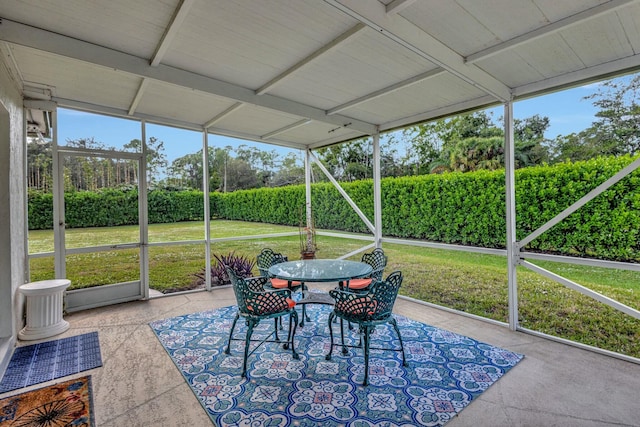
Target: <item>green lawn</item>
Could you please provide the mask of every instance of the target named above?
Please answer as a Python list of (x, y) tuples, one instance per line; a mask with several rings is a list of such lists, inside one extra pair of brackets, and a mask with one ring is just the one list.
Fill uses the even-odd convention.
[[(405, 280), (401, 289), (402, 294), (489, 318), (506, 322), (508, 317), (506, 261), (504, 257), (446, 250), (440, 250), (392, 244), (382, 246), (389, 257), (388, 273), (396, 269), (404, 272)], [(524, 327), (640, 358), (640, 321), (628, 316), (523, 268), (518, 269), (518, 290), (520, 324)], [(151, 246), (150, 251), (150, 287), (163, 292), (185, 290), (193, 287), (198, 273), (204, 270), (204, 243), (170, 246)], [(137, 279), (139, 275), (138, 250), (125, 250), (68, 256), (67, 276), (77, 288)], [(541, 266), (632, 307), (640, 310), (640, 273), (549, 262), (535, 262)], [(233, 251), (253, 259), (263, 247), (270, 247), (294, 259), (298, 258), (298, 235), (290, 237), (212, 243), (212, 254), (226, 254)], [(137, 241), (138, 227), (113, 227), (67, 230), (67, 247), (93, 246)], [(298, 231), (296, 227), (218, 220), (211, 223), (211, 238)], [(158, 224), (149, 226), (150, 242), (193, 240), (204, 239), (203, 222), (186, 222), (175, 224)], [(367, 242), (357, 240), (318, 236), (319, 258), (333, 258), (357, 249)], [(30, 253), (53, 251), (52, 231), (30, 231), (29, 236)], [(53, 257), (31, 259), (31, 280), (40, 280), (53, 277)]]

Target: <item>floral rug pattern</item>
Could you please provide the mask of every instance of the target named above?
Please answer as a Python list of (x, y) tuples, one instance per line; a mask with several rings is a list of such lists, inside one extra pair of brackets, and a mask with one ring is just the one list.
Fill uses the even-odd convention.
[(94, 417), (91, 382), (91, 376), (87, 376), (70, 380), (0, 399), (0, 427), (89, 427), (94, 426)]
[[(408, 367), (403, 367), (400, 352), (374, 349), (374, 347), (399, 348), (392, 326), (380, 326), (372, 333), (369, 372), (369, 386), (363, 388), (364, 362), (362, 348), (351, 347), (345, 357), (337, 345), (330, 361), (324, 359), (330, 345), (328, 325), (329, 307), (313, 305), (306, 310), (313, 320), (296, 330), (295, 345), (301, 359), (293, 360), (290, 350), (284, 350), (279, 343), (263, 343), (248, 359), (248, 379), (240, 377), (244, 344), (245, 326), (240, 318), (234, 334), (230, 356), (223, 353), (236, 310), (234, 306), (155, 321), (149, 324), (215, 424), (219, 426), (315, 426), (319, 424), (326, 426), (388, 427), (395, 426), (442, 426), (522, 359), (522, 355), (396, 315), (404, 343)], [(273, 321), (262, 321), (254, 331), (254, 339), (266, 337), (273, 329)], [(345, 325), (346, 344), (357, 346), (359, 339), (356, 329), (349, 331)], [(339, 324), (333, 324), (334, 336), (339, 343)]]

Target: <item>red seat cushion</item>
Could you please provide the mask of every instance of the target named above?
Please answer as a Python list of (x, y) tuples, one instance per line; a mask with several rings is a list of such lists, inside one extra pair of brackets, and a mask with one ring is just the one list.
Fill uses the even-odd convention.
[(372, 279), (370, 278), (367, 278), (363, 279), (353, 279), (349, 281), (348, 286), (349, 289), (357, 289), (355, 290), (363, 289), (367, 287), (372, 283)]
[[(279, 279), (275, 278), (271, 278), (271, 283), (272, 287), (280, 289), (286, 289), (290, 286), (288, 286), (288, 281), (286, 280)], [(294, 281), (293, 283), (292, 281), (291, 287), (297, 287), (303, 285), (301, 284), (303, 283)]]

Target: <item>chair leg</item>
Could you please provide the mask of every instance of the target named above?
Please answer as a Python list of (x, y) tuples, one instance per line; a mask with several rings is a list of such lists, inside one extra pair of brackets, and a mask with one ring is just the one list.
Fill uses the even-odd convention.
[(297, 311), (293, 310), (289, 317), (289, 330), (287, 339), (291, 346), (293, 360), (294, 359), (298, 360), (300, 355), (295, 351), (294, 340), (295, 334), (297, 326), (298, 318)]
[[(308, 322), (312, 321), (311, 320), (310, 318), (306, 313), (306, 306), (303, 306), (303, 315), (305, 316), (305, 320)], [(302, 290), (305, 291), (305, 290), (308, 291), (308, 288), (305, 283), (302, 283)]]
[(306, 304), (303, 304), (302, 307), (302, 315), (299, 324), (300, 327), (304, 327), (305, 318), (307, 321), (311, 321), (310, 320), (306, 314)]
[(328, 319), (328, 323), (330, 335), (330, 347), (329, 352), (325, 357), (326, 360), (331, 360), (333, 347), (334, 345), (334, 337), (333, 333), (332, 322), (335, 321), (336, 316), (332, 311), (329, 315)]
[(343, 355), (347, 355), (348, 353), (348, 351), (345, 344), (344, 335), (344, 321), (341, 317), (340, 319), (340, 329), (341, 335), (342, 353)]
[(363, 386), (368, 386), (369, 362), (369, 356), (370, 330), (370, 326), (365, 326), (364, 329), (363, 340), (364, 338), (364, 375)]
[[(309, 316), (307, 315), (306, 310), (306, 304), (302, 305), (302, 317), (299, 324), (300, 327), (304, 327), (304, 324), (306, 320), (306, 322), (310, 322), (311, 320)], [(300, 287), (300, 292), (308, 291), (308, 288), (304, 282), (303, 282)]]
[(280, 340), (278, 336), (278, 319), (281, 319), (281, 317), (279, 318), (274, 318), (274, 326), (275, 340), (276, 342), (280, 342)]
[(257, 322), (248, 319), (247, 324), (247, 332), (246, 334), (245, 345), (243, 363), (241, 377), (246, 377), (247, 361), (249, 352), (251, 336), (252, 336), (253, 330)]
[(391, 322), (397, 334), (399, 341), (401, 349), (403, 366), (407, 368), (408, 364), (406, 361), (403, 344), (402, 338), (395, 318), (391, 317), (390, 323)]
[(233, 332), (235, 328), (237, 322), (239, 318), (239, 314), (237, 312), (236, 315), (232, 324), (232, 326), (229, 335), (227, 346), (224, 352), (226, 353), (224, 354), (230, 354), (230, 345), (232, 338)]

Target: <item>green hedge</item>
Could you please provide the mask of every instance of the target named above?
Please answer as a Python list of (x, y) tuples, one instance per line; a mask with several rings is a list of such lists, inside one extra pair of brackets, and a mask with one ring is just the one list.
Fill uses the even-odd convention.
[[(539, 250), (581, 256), (583, 255), (615, 260), (636, 261), (640, 259), (640, 243), (638, 239), (640, 230), (640, 195), (638, 191), (640, 180), (640, 172), (637, 170), (532, 242), (528, 247)], [(619, 158), (598, 158), (590, 161), (571, 164), (561, 164), (547, 168), (539, 167), (520, 170), (516, 175), (517, 200), (518, 238), (522, 238), (563, 210), (619, 171), (633, 160), (630, 156)]]
[[(382, 201), (383, 235), (388, 236), (423, 239), (439, 242), (495, 248), (505, 248), (505, 171), (480, 171), (472, 173), (454, 173), (382, 179)], [(640, 261), (640, 195), (637, 191), (640, 173), (636, 171), (610, 189), (529, 244), (527, 249), (580, 256), (593, 256), (605, 259)], [(518, 240), (523, 238), (631, 162), (632, 157), (609, 157), (583, 162), (526, 168), (516, 171), (516, 207)], [(212, 192), (210, 200), (212, 218), (262, 222), (295, 226), (299, 224), (305, 199), (304, 185), (276, 188), (266, 188), (222, 194)], [(68, 227), (83, 227), (117, 225), (137, 223), (137, 192), (110, 190), (97, 193), (83, 192), (68, 194), (65, 199)], [(367, 233), (368, 229), (339, 193), (330, 183), (313, 184), (312, 201), (317, 228)], [(161, 223), (203, 219), (203, 194), (198, 191), (156, 191), (149, 192), (149, 223)], [(29, 224), (32, 229), (52, 228), (52, 199), (50, 194), (29, 193)], [(371, 180), (342, 184), (342, 188), (354, 200), (369, 219), (373, 221), (373, 184)]]
[[(65, 193), (65, 220), (67, 228), (76, 228), (138, 224), (138, 189), (124, 190), (114, 190), (110, 189), (96, 192), (88, 191)], [(148, 201), (149, 223), (168, 223), (184, 221), (204, 220), (203, 193), (200, 191), (167, 191), (153, 190), (148, 193)], [(28, 219), (30, 229), (51, 229), (53, 222), (53, 199), (51, 193), (29, 192), (28, 201), (29, 212)]]
[(235, 220), (271, 223), (295, 226), (299, 225), (300, 209), (304, 206), (305, 190), (303, 185), (276, 188), (265, 188), (240, 191), (229, 193), (213, 193), (210, 198), (211, 213), (213, 217)]
[[(493, 248), (506, 247), (505, 196), (505, 174), (502, 170), (382, 179), (382, 203), (383, 235)], [(640, 194), (637, 190), (640, 178), (640, 172), (636, 171), (530, 243), (526, 249), (577, 256), (588, 256), (614, 260), (640, 261)], [(599, 158), (590, 161), (526, 168), (516, 171), (516, 207), (518, 239), (522, 239), (630, 163), (633, 157)], [(299, 221), (300, 207), (304, 205), (304, 185), (284, 188), (243, 191), (220, 195), (218, 214), (220, 218), (294, 225)], [(312, 199), (316, 227), (356, 232), (368, 232), (365, 225), (331, 184), (313, 184)], [(354, 200), (369, 219), (373, 221), (373, 185), (371, 180), (342, 184), (342, 188)]]

